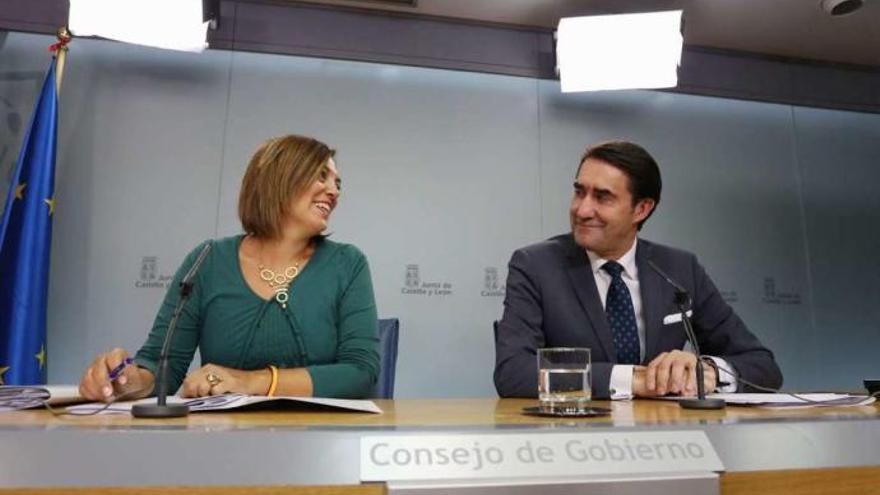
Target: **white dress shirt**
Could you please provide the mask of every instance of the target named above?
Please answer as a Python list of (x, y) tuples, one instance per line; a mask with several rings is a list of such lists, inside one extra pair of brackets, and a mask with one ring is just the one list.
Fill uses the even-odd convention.
[[(617, 261), (623, 268), (621, 277), (630, 293), (636, 320), (640, 351), (640, 360), (645, 361), (645, 351), (646, 333), (638, 273), (635, 257), (637, 243), (637, 239), (628, 250)], [(614, 365), (611, 372), (609, 388), (611, 399), (616, 400), (632, 398), (633, 365)], [(600, 298), (604, 310), (608, 291), (612, 281), (611, 275), (601, 268), (606, 263), (612, 260), (604, 259), (591, 251), (586, 250)], [(712, 356), (707, 356), (713, 360), (720, 369), (731, 369), (730, 365), (723, 359)], [(729, 379), (734, 382), (717, 390), (721, 392), (733, 392), (737, 389), (735, 379)], [(690, 345), (686, 345), (686, 349), (690, 349)]]

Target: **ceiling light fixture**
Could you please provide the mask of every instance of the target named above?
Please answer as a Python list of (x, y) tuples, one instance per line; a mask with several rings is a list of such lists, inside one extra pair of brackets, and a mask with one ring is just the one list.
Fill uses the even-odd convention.
[(70, 0), (69, 29), (76, 36), (97, 36), (124, 42), (168, 49), (196, 52), (200, 52), (207, 48), (207, 32), (210, 22), (204, 20), (203, 0)]
[(682, 10), (660, 12), (564, 18), (560, 20), (556, 34), (557, 40), (557, 67), (563, 92), (674, 87), (677, 83), (677, 70), (681, 57), (683, 38), (681, 30)]

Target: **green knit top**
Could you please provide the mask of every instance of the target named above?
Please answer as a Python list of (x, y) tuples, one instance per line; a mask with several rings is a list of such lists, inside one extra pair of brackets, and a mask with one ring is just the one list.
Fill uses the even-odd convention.
[(211, 242), (212, 248), (196, 275), (190, 300), (185, 304), (173, 336), (169, 356), (169, 391), (178, 390), (198, 347), (203, 365), (210, 363), (242, 370), (260, 369), (272, 364), (281, 368), (306, 368), (312, 378), (314, 397), (363, 398), (368, 394), (379, 373), (377, 314), (369, 268), (365, 257), (355, 246), (320, 239), (310, 260), (290, 285), (290, 299), (285, 310), (273, 299), (265, 300), (252, 291), (241, 272), (238, 254), (243, 235), (204, 242), (190, 252), (178, 270), (166, 294), (147, 340), (134, 358), (137, 364), (150, 370), (157, 376), (158, 360), (169, 322), (180, 296), (179, 283), (192, 266), (205, 244)]

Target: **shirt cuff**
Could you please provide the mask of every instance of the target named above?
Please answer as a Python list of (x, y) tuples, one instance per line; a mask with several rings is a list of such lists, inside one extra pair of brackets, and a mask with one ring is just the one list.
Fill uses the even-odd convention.
[(609, 387), (609, 392), (611, 400), (627, 400), (633, 398), (632, 387), (634, 365), (613, 365), (611, 373)]
[(716, 379), (716, 383), (726, 382), (726, 385), (722, 386), (717, 386), (714, 392), (721, 393), (733, 393), (737, 391), (738, 385), (737, 376), (734, 369), (727, 361), (722, 358), (714, 356), (706, 356), (714, 362), (719, 371), (719, 375)]

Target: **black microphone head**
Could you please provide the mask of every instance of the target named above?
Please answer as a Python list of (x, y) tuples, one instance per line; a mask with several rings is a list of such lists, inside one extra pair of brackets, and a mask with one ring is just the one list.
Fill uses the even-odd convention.
[(212, 244), (209, 240), (200, 252), (190, 269), (185, 275), (179, 284), (181, 295), (185, 297), (192, 291), (193, 285), (193, 280), (201, 265), (204, 261), (211, 250)]
[(677, 305), (690, 305), (691, 302), (689, 294), (687, 292), (676, 289), (675, 292), (675, 301)]
[(199, 253), (199, 254), (193, 264), (185, 275), (181, 281), (181, 285), (190, 283), (197, 273), (201, 265), (204, 261), (211, 250), (212, 246), (212, 242), (208, 241)]
[(678, 306), (689, 306), (691, 303), (689, 292), (676, 282), (653, 262), (653, 260), (648, 259), (647, 262), (652, 269), (675, 290), (675, 301)]

